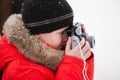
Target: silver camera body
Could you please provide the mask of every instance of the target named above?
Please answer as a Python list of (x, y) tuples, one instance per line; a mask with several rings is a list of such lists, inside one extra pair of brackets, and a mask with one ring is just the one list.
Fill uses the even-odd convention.
[(73, 23), (72, 28), (71, 26), (69, 30), (68, 28), (68, 35), (72, 37), (72, 41), (71, 48), (73, 48), (78, 45), (78, 42), (77, 41), (81, 42), (80, 41), (83, 36), (87, 42), (88, 41), (90, 45), (91, 48), (94, 48), (95, 43), (95, 39), (94, 36), (90, 36), (87, 34), (82, 32), (81, 23), (78, 22), (74, 24)]

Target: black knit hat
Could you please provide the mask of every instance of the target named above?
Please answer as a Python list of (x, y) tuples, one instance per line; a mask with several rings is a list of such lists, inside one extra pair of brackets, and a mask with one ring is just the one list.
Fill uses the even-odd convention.
[(16, 13), (21, 13), (21, 8), (23, 0), (12, 0), (12, 9), (11, 7), (12, 11), (11, 13), (13, 14)]
[(31, 34), (33, 34), (46, 33), (51, 32), (58, 29), (68, 26), (73, 24), (73, 11), (72, 9), (66, 0), (23, 0), (22, 12), (23, 20), (25, 24), (26, 28), (28, 28), (29, 29)]

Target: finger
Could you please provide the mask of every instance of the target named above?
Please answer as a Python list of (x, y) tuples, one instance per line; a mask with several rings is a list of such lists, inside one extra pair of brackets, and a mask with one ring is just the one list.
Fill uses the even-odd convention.
[(91, 55), (91, 50), (89, 49), (85, 52), (84, 56), (85, 60), (89, 58)]
[(82, 49), (83, 55), (89, 48), (90, 50), (90, 46), (88, 41), (86, 41), (85, 45)]
[(84, 46), (86, 41), (85, 42), (85, 38), (82, 38), (80, 42), (81, 50)]
[(81, 28), (83, 33), (85, 33), (85, 29), (84, 24), (81, 24)]
[(66, 44), (66, 48), (65, 51), (68, 52), (71, 48), (71, 40), (72, 42), (71, 37), (69, 37)]

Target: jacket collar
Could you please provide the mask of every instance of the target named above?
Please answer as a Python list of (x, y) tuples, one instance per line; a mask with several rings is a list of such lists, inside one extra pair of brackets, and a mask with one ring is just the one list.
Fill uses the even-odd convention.
[(22, 54), (27, 58), (32, 61), (36, 63), (40, 64), (47, 67), (48, 68), (54, 71), (56, 71), (56, 70), (58, 67), (63, 58), (64, 53), (63, 51), (59, 51), (51, 48), (47, 46), (41, 41), (37, 39), (32, 35), (30, 35), (28, 30), (29, 29), (25, 28), (24, 23), (23, 23), (21, 14), (14, 14), (10, 16), (5, 23), (3, 27), (3, 32), (7, 37), (9, 41), (10, 42), (17, 47), (17, 48), (20, 52)]

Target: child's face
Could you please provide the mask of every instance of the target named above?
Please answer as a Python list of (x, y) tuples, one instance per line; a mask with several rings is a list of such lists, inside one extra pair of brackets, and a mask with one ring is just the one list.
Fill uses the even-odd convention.
[(45, 33), (37, 35), (37, 37), (41, 39), (42, 41), (50, 46), (55, 49), (61, 50), (65, 49), (66, 42), (68, 38), (67, 32), (67, 28), (69, 27), (65, 27), (60, 29), (59, 29), (49, 33)]

